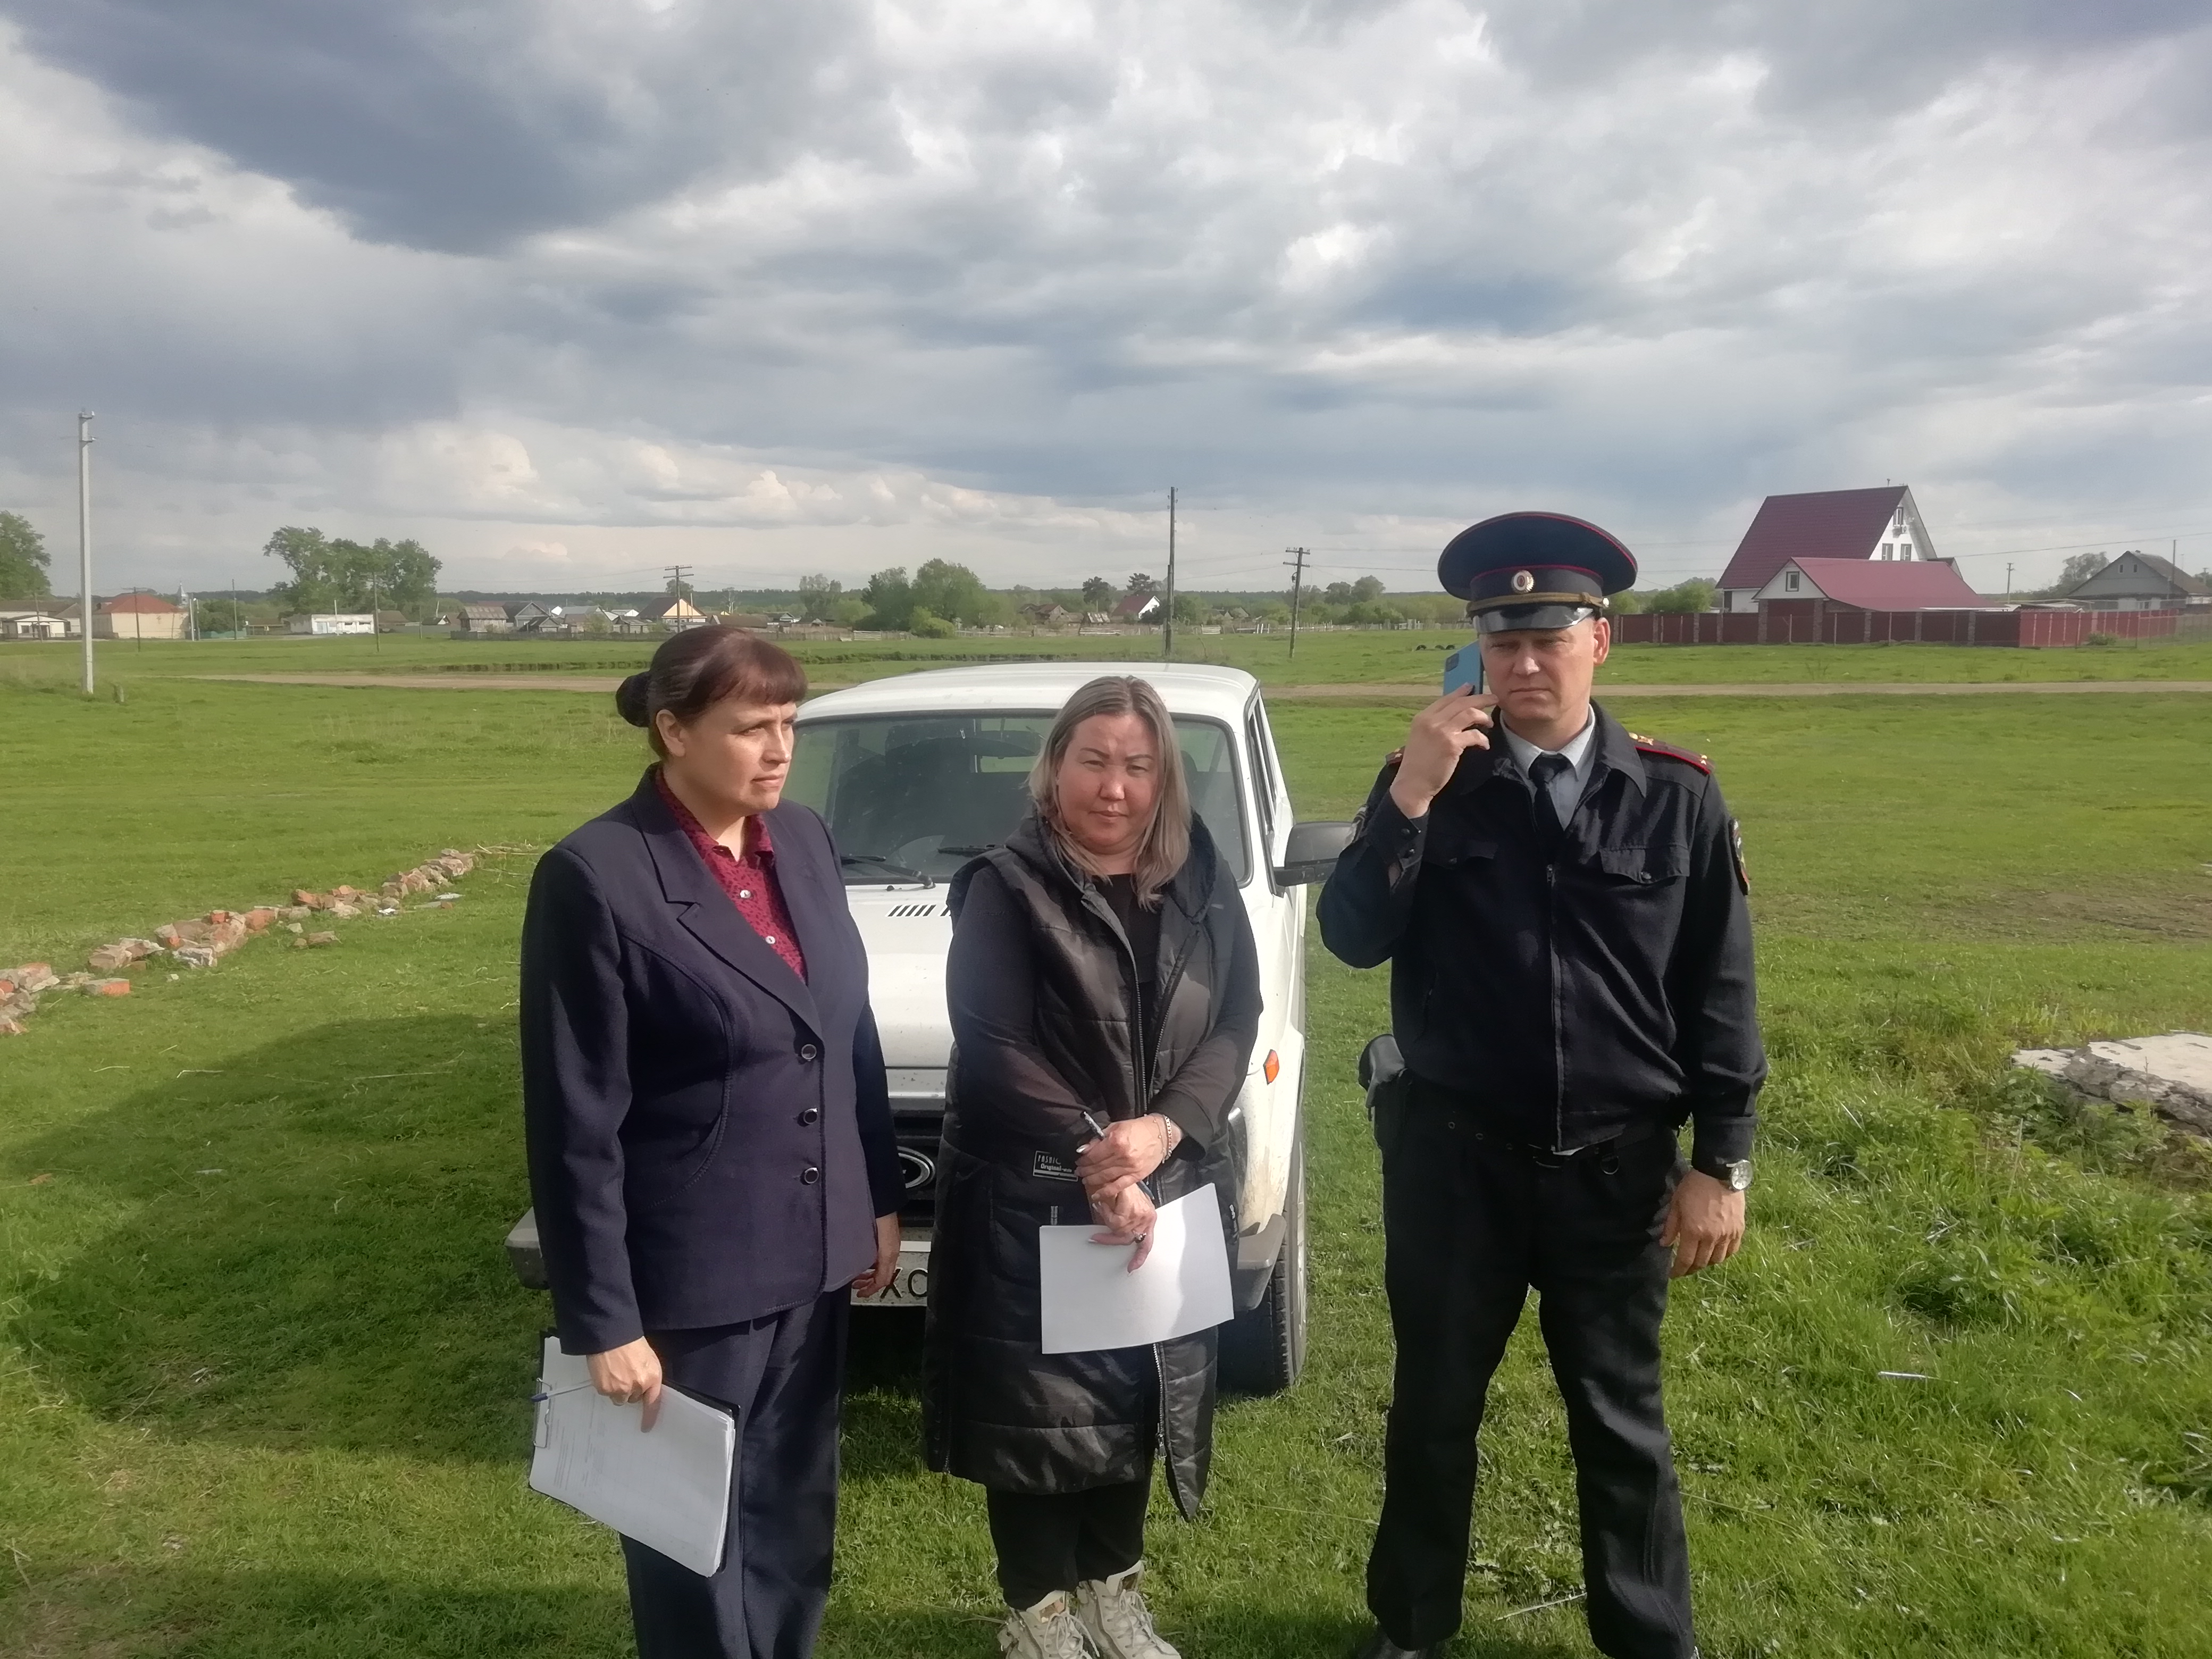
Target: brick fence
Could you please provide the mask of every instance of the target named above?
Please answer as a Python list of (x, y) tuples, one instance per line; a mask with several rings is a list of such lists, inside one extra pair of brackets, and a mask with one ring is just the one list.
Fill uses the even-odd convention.
[(1623, 643), (1677, 645), (1709, 644), (1850, 644), (1900, 642), (2039, 648), (2081, 645), (2092, 634), (2124, 640), (2172, 639), (2183, 631), (2179, 611), (2121, 611), (1966, 610), (1875, 611), (1832, 606), (1823, 599), (1773, 601), (1759, 613), (1641, 613), (1614, 618), (1614, 638)]

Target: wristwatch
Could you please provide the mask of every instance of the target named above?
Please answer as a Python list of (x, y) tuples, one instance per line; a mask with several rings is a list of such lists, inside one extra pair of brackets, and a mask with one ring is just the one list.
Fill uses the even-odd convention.
[(1731, 1192), (1744, 1192), (1752, 1183), (1753, 1164), (1749, 1158), (1735, 1160), (1693, 1161), (1693, 1166), (1700, 1172), (1721, 1182)]

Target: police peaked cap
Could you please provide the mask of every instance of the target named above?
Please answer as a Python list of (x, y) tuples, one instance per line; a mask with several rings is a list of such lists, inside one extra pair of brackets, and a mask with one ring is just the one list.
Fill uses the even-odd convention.
[(1506, 514), (1482, 521), (1462, 532), (1449, 543), (1438, 559), (1438, 580), (1446, 592), (1465, 599), (1481, 634), (1525, 629), (1560, 629), (1607, 611), (1607, 596), (1630, 588), (1637, 578), (1636, 559), (1618, 539), (1594, 525), (1564, 514), (1532, 511)]

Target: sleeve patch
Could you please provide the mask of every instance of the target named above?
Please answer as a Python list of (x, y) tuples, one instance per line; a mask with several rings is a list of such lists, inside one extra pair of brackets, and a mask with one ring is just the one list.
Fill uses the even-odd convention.
[(1747, 896), (1751, 889), (1745, 855), (1743, 840), (1739, 821), (1731, 817), (1728, 827), (1732, 860), (1740, 890)]

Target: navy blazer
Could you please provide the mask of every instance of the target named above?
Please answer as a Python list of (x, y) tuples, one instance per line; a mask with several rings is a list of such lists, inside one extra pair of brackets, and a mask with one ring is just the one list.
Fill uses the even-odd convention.
[(846, 905), (841, 866), (825, 826), (807, 807), (783, 804), (766, 813), (780, 884), (809, 973), (804, 983), (740, 915), (663, 801), (649, 771), (631, 799), (571, 833), (538, 864), (522, 935), (520, 1026), (526, 1128), (532, 1191), (560, 1339), (568, 1352), (602, 1352), (653, 1331), (720, 1327), (793, 1307), (866, 1271), (874, 1259), (873, 1218), (898, 1209), (902, 1186), (863, 945)]

